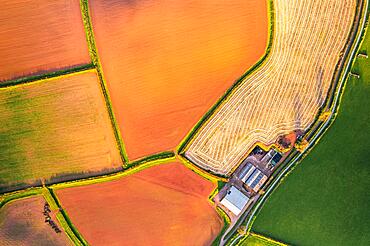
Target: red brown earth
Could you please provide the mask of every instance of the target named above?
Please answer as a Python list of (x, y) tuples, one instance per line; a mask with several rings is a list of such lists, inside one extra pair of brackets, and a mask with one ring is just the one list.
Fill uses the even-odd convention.
[(127, 154), (131, 160), (162, 151), (175, 148), (196, 123), (238, 78), (264, 54), (267, 41), (267, 4), (265, 0), (231, 1), (196, 0), (188, 1), (171, 1), (167, 0), (155, 1), (145, 0), (141, 1), (91, 0), (90, 4), (93, 26), (98, 50), (114, 109), (126, 147)]
[(86, 240), (92, 245), (206, 245), (211, 243), (221, 230), (223, 222), (207, 198), (215, 187), (215, 185), (199, 176), (178, 162), (174, 162), (149, 168), (135, 174), (114, 181), (58, 190), (57, 195), (73, 223)]
[(84, 64), (90, 63), (90, 59), (80, 9), (79, 1), (45, 0), (35, 2), (31, 0), (9, 0), (2, 1), (0, 11), (0, 22), (5, 24), (0, 25), (0, 82), (6, 80), (17, 78), (33, 74), (41, 74), (52, 71)]
[(54, 229), (47, 223), (45, 223), (45, 216), (43, 215), (45, 200), (42, 196), (37, 196), (35, 197), (27, 198), (11, 202), (5, 205), (0, 211), (0, 245), (58, 245), (62, 246), (69, 245), (73, 245), (72, 243), (65, 233), (57, 220), (54, 212), (50, 213), (52, 219), (62, 232), (57, 234)]

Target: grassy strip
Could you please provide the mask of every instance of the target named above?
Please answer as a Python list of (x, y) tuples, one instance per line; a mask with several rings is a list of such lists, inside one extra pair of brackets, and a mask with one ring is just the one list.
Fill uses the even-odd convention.
[(78, 231), (76, 234), (72, 228), (69, 223), (69, 218), (65, 216), (60, 208), (58, 200), (53, 196), (54, 194), (47, 188), (43, 188), (43, 192), (42, 193), (45, 199), (51, 207), (53, 211), (59, 210), (56, 214), (56, 216), (60, 224), (63, 228), (67, 235), (70, 239), (75, 245), (84, 245), (80, 240), (78, 236), (79, 235)]
[(41, 194), (42, 190), (41, 186), (37, 188), (30, 188), (25, 190), (8, 193), (1, 196), (0, 197), (0, 209), (8, 203), (14, 200), (20, 199), (32, 196)]
[(46, 192), (44, 194), (46, 200), (50, 203), (52, 207), (56, 207), (58, 208), (60, 213), (58, 213), (57, 217), (60, 223), (63, 227), (67, 234), (73, 242), (77, 245), (88, 245), (87, 241), (86, 241), (78, 231), (76, 227), (73, 224), (69, 217), (65, 211), (62, 207), (57, 197), (51, 188), (45, 188)]
[(58, 70), (53, 72), (48, 73), (39, 75), (34, 75), (20, 78), (3, 82), (0, 82), (0, 88), (13, 86), (17, 85), (24, 84), (41, 80), (43, 80), (57, 77), (74, 73), (92, 69), (94, 68), (94, 64), (87, 64), (85, 65), (79, 66), (62, 70)]
[[(89, 177), (56, 183), (48, 185), (48, 187), (55, 189), (71, 187), (92, 184), (103, 182), (106, 182), (118, 179), (122, 177), (127, 176), (153, 166), (165, 163), (176, 160), (176, 157), (174, 153), (169, 151), (150, 156), (142, 159), (132, 163), (127, 168), (122, 171), (115, 172), (97, 176)], [(0, 195), (0, 206), (3, 200), (13, 199), (8, 197), (14, 196), (23, 196), (22, 193), (25, 193), (32, 189), (34, 190), (38, 189), (42, 189), (41, 184), (40, 186), (24, 189), (19, 190), (6, 193)]]
[(89, 52), (91, 58), (94, 66), (96, 68), (99, 79), (101, 86), (102, 91), (111, 121), (113, 129), (117, 142), (117, 147), (120, 153), (122, 161), (123, 161), (124, 165), (127, 165), (129, 161), (121, 135), (118, 124), (114, 115), (113, 109), (106, 82), (104, 78), (103, 71), (98, 54), (98, 52), (95, 41), (93, 29), (90, 16), (89, 5), (88, 0), (80, 0), (80, 6), (86, 35), (86, 39), (88, 44)]
[[(323, 112), (327, 112), (333, 110), (334, 104), (335, 104), (334, 99), (339, 93), (339, 101), (336, 109), (335, 110), (335, 115), (331, 119), (331, 121), (334, 121), (336, 116), (339, 109), (341, 99), (343, 93), (345, 89), (345, 83), (341, 88), (338, 82), (347, 78), (348, 74), (344, 74), (344, 68), (348, 63), (352, 64), (350, 66), (352, 67), (356, 59), (349, 61), (346, 56), (353, 50), (359, 47), (348, 47), (350, 43), (352, 33), (356, 33), (354, 40), (360, 33), (362, 41), (366, 32), (367, 31), (361, 32), (361, 30), (355, 30), (355, 21), (354, 21), (351, 28), (351, 33), (348, 38), (346, 44), (347, 48), (343, 56), (343, 60), (340, 60), (336, 66), (336, 70), (333, 77), (333, 83), (331, 83), (330, 87), (324, 102), (320, 108), (315, 118), (312, 123), (307, 129), (309, 129), (305, 134), (305, 139), (311, 139), (315, 136), (317, 131), (324, 122), (320, 120), (320, 117)], [(367, 16), (363, 16), (364, 9), (363, 11), (364, 2), (360, 0), (357, 1), (362, 5), (357, 6), (355, 16), (359, 16), (359, 23)], [(365, 27), (365, 31), (367, 24), (367, 19)], [(327, 127), (329, 128), (331, 124)]]
[(63, 212), (58, 211), (56, 214), (56, 217), (61, 226), (66, 234), (67, 234), (68, 238), (72, 241), (74, 245), (81, 246), (85, 245), (84, 244), (80, 242), (80, 241), (72, 230), (68, 224), (68, 223), (65, 219), (65, 218), (62, 213)]
[(286, 246), (288, 245), (284, 243), (264, 236), (259, 234), (252, 233), (248, 233), (243, 239), (239, 241), (237, 245), (240, 246), (282, 246)]
[(154, 158), (146, 158), (147, 161), (140, 164), (134, 165), (120, 172), (104, 175), (96, 177), (86, 178), (88, 179), (77, 180), (61, 183), (50, 185), (49, 187), (53, 189), (54, 190), (60, 189), (80, 186), (100, 183), (103, 182), (107, 182), (119, 179), (126, 176), (136, 173), (147, 168), (172, 161), (176, 159), (174, 155), (170, 154), (164, 156), (162, 156), (162, 159)]
[(273, 0), (268, 0), (268, 16), (269, 20), (268, 33), (269, 35), (267, 47), (263, 56), (249, 69), (229, 88), (221, 98), (219, 98), (217, 102), (212, 107), (196, 124), (189, 133), (180, 144), (177, 149), (177, 153), (183, 155), (186, 149), (190, 144), (192, 139), (194, 139), (203, 125), (205, 125), (208, 120), (213, 116), (217, 109), (231, 97), (234, 91), (236, 91), (242, 83), (244, 79), (261, 67), (267, 59), (269, 57), (273, 41), (274, 29), (274, 18), (275, 14), (274, 13)]
[(162, 159), (166, 159), (173, 158), (175, 157), (175, 153), (172, 151), (167, 151), (163, 152), (149, 156), (143, 158), (132, 162), (127, 165), (126, 169), (129, 169), (139, 165), (144, 164), (144, 163), (153, 161)]

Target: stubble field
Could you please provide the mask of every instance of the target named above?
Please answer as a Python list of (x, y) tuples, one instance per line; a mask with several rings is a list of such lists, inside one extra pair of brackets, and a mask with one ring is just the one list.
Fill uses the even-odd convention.
[(186, 151), (186, 155), (191, 161), (204, 168), (220, 174), (227, 175), (236, 167), (255, 143), (260, 142), (269, 145), (275, 142), (279, 136), (287, 134), (295, 130), (306, 130), (315, 119), (328, 94), (334, 72), (349, 35), (356, 11), (356, 0), (327, 0), (323, 1), (307, 0), (301, 1), (277, 0), (272, 1), (275, 15), (273, 20), (274, 32), (270, 55), (261, 66), (243, 81), (223, 103), (214, 114), (201, 128)]

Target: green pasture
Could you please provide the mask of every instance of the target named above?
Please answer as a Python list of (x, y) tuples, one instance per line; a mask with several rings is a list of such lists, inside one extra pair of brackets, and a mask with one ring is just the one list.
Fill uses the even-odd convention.
[(250, 234), (238, 245), (241, 246), (277, 246), (280, 244), (275, 243), (272, 241), (267, 240), (263, 238)]

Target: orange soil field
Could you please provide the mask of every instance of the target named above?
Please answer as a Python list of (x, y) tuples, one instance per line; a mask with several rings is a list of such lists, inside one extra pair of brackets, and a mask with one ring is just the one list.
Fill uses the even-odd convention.
[(10, 0), (1, 2), (0, 15), (0, 55), (1, 59), (0, 64), (0, 81), (7, 80), (33, 74), (38, 74), (63, 68), (89, 63), (90, 61), (86, 39), (78, 0), (71, 1), (51, 0), (36, 1), (28, 0)]
[(0, 245), (64, 245), (73, 245), (72, 243), (63, 230), (56, 218), (54, 210), (50, 214), (52, 221), (56, 223), (58, 227), (62, 232), (57, 234), (54, 229), (45, 221), (45, 217), (43, 214), (45, 201), (42, 196), (37, 196), (29, 198), (13, 201), (3, 207), (0, 211)]
[(4, 88), (0, 88), (0, 189), (24, 183), (31, 184), (41, 179), (47, 180), (58, 175), (58, 180), (64, 180), (66, 175), (70, 177), (89, 172), (99, 173), (108, 170), (121, 168), (122, 163), (98, 79), (96, 73), (91, 70), (81, 73), (29, 84)]
[(56, 192), (62, 204), (73, 223), (85, 239), (92, 245), (201, 245), (210, 244), (222, 229), (223, 222), (208, 200), (208, 196), (215, 187), (212, 183), (204, 179), (177, 162), (174, 162), (146, 169), (138, 173), (110, 182), (63, 189)]
[(267, 41), (267, 9), (266, 0), (231, 1), (227, 0), (218, 1), (208, 0), (176, 1), (145, 1), (91, 0), (92, 21), (98, 49), (117, 119), (120, 126), (128, 155), (131, 160), (161, 151), (175, 148), (201, 117), (233, 83), (238, 78), (263, 55)]

